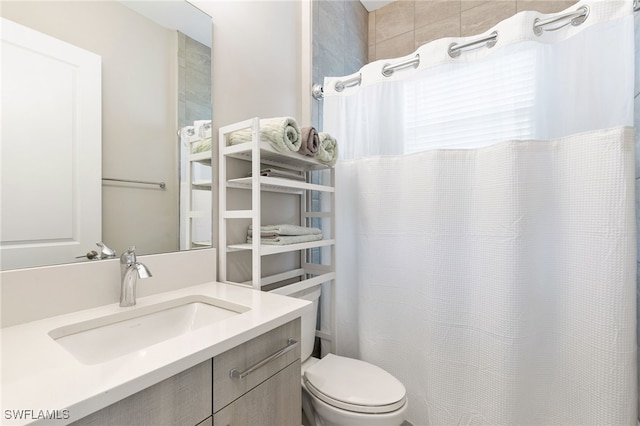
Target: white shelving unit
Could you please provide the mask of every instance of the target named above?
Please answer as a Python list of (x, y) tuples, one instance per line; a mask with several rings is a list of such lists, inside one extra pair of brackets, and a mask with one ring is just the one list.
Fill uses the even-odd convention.
[[(187, 144), (187, 160), (185, 166), (185, 173), (187, 182), (186, 195), (186, 211), (183, 211), (184, 216), (183, 221), (185, 229), (186, 247), (181, 247), (188, 250), (208, 247), (212, 247), (211, 232), (208, 232), (209, 239), (203, 238), (194, 238), (194, 221), (201, 219), (207, 220), (211, 223), (212, 213), (211, 205), (212, 195), (212, 179), (197, 179), (194, 174), (196, 164), (202, 165), (212, 170), (212, 149), (204, 151), (193, 153), (195, 147), (198, 143), (202, 143), (202, 139), (195, 139)], [(197, 193), (206, 191), (206, 196), (203, 196), (196, 202)], [(207, 203), (202, 203), (203, 198), (210, 201)]]
[[(255, 118), (220, 128), (219, 133), (220, 150), (219, 155), (219, 267), (220, 281), (235, 284), (249, 286), (264, 291), (267, 286), (272, 293), (288, 294), (329, 282), (331, 286), (330, 333), (316, 332), (318, 337), (331, 341), (331, 349), (335, 352), (335, 316), (334, 312), (335, 278), (335, 241), (331, 238), (335, 235), (334, 190), (335, 174), (333, 169), (311, 157), (292, 152), (283, 153), (278, 151), (267, 141), (260, 141), (260, 120)], [(262, 245), (259, 238), (254, 238), (251, 243), (246, 243), (246, 230), (249, 223), (254, 230), (263, 225), (274, 225), (274, 223), (262, 223), (261, 210), (263, 198), (274, 192), (300, 198), (300, 213), (294, 212), (300, 222), (293, 225), (311, 226), (312, 219), (319, 218), (324, 222), (322, 240), (288, 245)], [(229, 254), (242, 251), (251, 253), (251, 277), (248, 281), (236, 282), (229, 279)], [(263, 276), (262, 265), (270, 256), (297, 251), (300, 257), (299, 266), (276, 274)], [(251, 200), (248, 206), (242, 205), (243, 209), (230, 209), (229, 194), (231, 189), (249, 191)], [(261, 176), (260, 171), (266, 166), (296, 173), (305, 177), (305, 181), (276, 177)], [(228, 163), (232, 158), (248, 163), (251, 171), (250, 176), (229, 176)], [(228, 135), (242, 129), (251, 129), (252, 141), (228, 146)], [(323, 180), (329, 180), (328, 184), (310, 183), (310, 171), (325, 170)], [(312, 211), (312, 190), (321, 193), (323, 211)], [(321, 250), (322, 263), (311, 263), (311, 249)], [(234, 235), (242, 235), (245, 240), (231, 242), (229, 228), (236, 228)]]

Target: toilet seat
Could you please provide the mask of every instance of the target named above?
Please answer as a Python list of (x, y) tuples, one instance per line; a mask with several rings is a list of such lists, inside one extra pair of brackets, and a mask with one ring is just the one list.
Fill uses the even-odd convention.
[(402, 407), (406, 401), (406, 391), (403, 385), (394, 377), (383, 369), (363, 361), (329, 354), (308, 368), (304, 373), (304, 382), (309, 392), (322, 401), (334, 407), (358, 413), (377, 414), (392, 412)]

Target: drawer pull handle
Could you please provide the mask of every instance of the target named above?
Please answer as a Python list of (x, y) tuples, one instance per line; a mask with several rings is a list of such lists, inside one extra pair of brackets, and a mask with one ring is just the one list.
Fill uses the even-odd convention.
[(247, 376), (256, 370), (268, 363), (285, 354), (295, 348), (299, 344), (294, 338), (289, 338), (287, 342), (287, 346), (280, 349), (268, 356), (262, 360), (249, 367), (244, 371), (241, 372), (234, 368), (229, 373), (231, 378), (241, 379)]

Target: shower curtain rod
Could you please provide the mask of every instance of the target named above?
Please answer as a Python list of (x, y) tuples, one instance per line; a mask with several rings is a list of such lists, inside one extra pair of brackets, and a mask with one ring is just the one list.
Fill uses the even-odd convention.
[[(536, 18), (533, 25), (533, 31), (536, 36), (540, 36), (545, 31), (556, 31), (568, 25), (577, 26), (585, 22), (589, 15), (589, 7), (585, 5), (574, 11), (543, 20)], [(459, 57), (464, 49), (471, 47), (476, 48), (477, 45), (484, 44), (488, 48), (492, 48), (497, 43), (498, 37), (498, 31), (493, 31), (490, 35), (461, 44), (453, 43), (449, 46), (448, 51), (449, 56), (453, 58)], [(385, 77), (389, 77), (393, 74), (395, 70), (412, 66), (416, 69), (420, 62), (420, 57), (417, 53), (415, 57), (395, 64), (385, 64), (382, 69), (382, 73)], [(338, 81), (335, 85), (335, 89), (338, 93), (349, 87), (360, 85), (363, 76), (359, 73), (358, 76), (344, 81)], [(323, 90), (322, 86), (318, 84), (314, 84), (312, 88), (312, 95), (315, 99), (319, 100), (323, 98)], [(634, 11), (640, 10), (639, 0), (634, 0)], [(558, 23), (564, 21), (568, 22), (553, 28), (544, 28), (550, 25)]]

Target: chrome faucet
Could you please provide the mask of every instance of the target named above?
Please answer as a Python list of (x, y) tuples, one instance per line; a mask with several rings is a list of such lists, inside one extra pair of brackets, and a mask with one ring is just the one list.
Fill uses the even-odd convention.
[(96, 245), (101, 248), (101, 252), (97, 257), (98, 260), (105, 259), (115, 258), (116, 256), (116, 251), (112, 249), (107, 246), (102, 242), (97, 242)]
[(145, 265), (136, 261), (135, 246), (128, 249), (120, 258), (121, 276), (121, 284), (120, 307), (128, 307), (136, 305), (136, 286), (138, 278), (147, 278), (153, 276)]
[(81, 256), (77, 256), (76, 258), (85, 258), (92, 260), (99, 260), (115, 258), (116, 256), (116, 251), (110, 248), (101, 242), (97, 242), (96, 245), (101, 248), (100, 253), (94, 250), (92, 250)]

